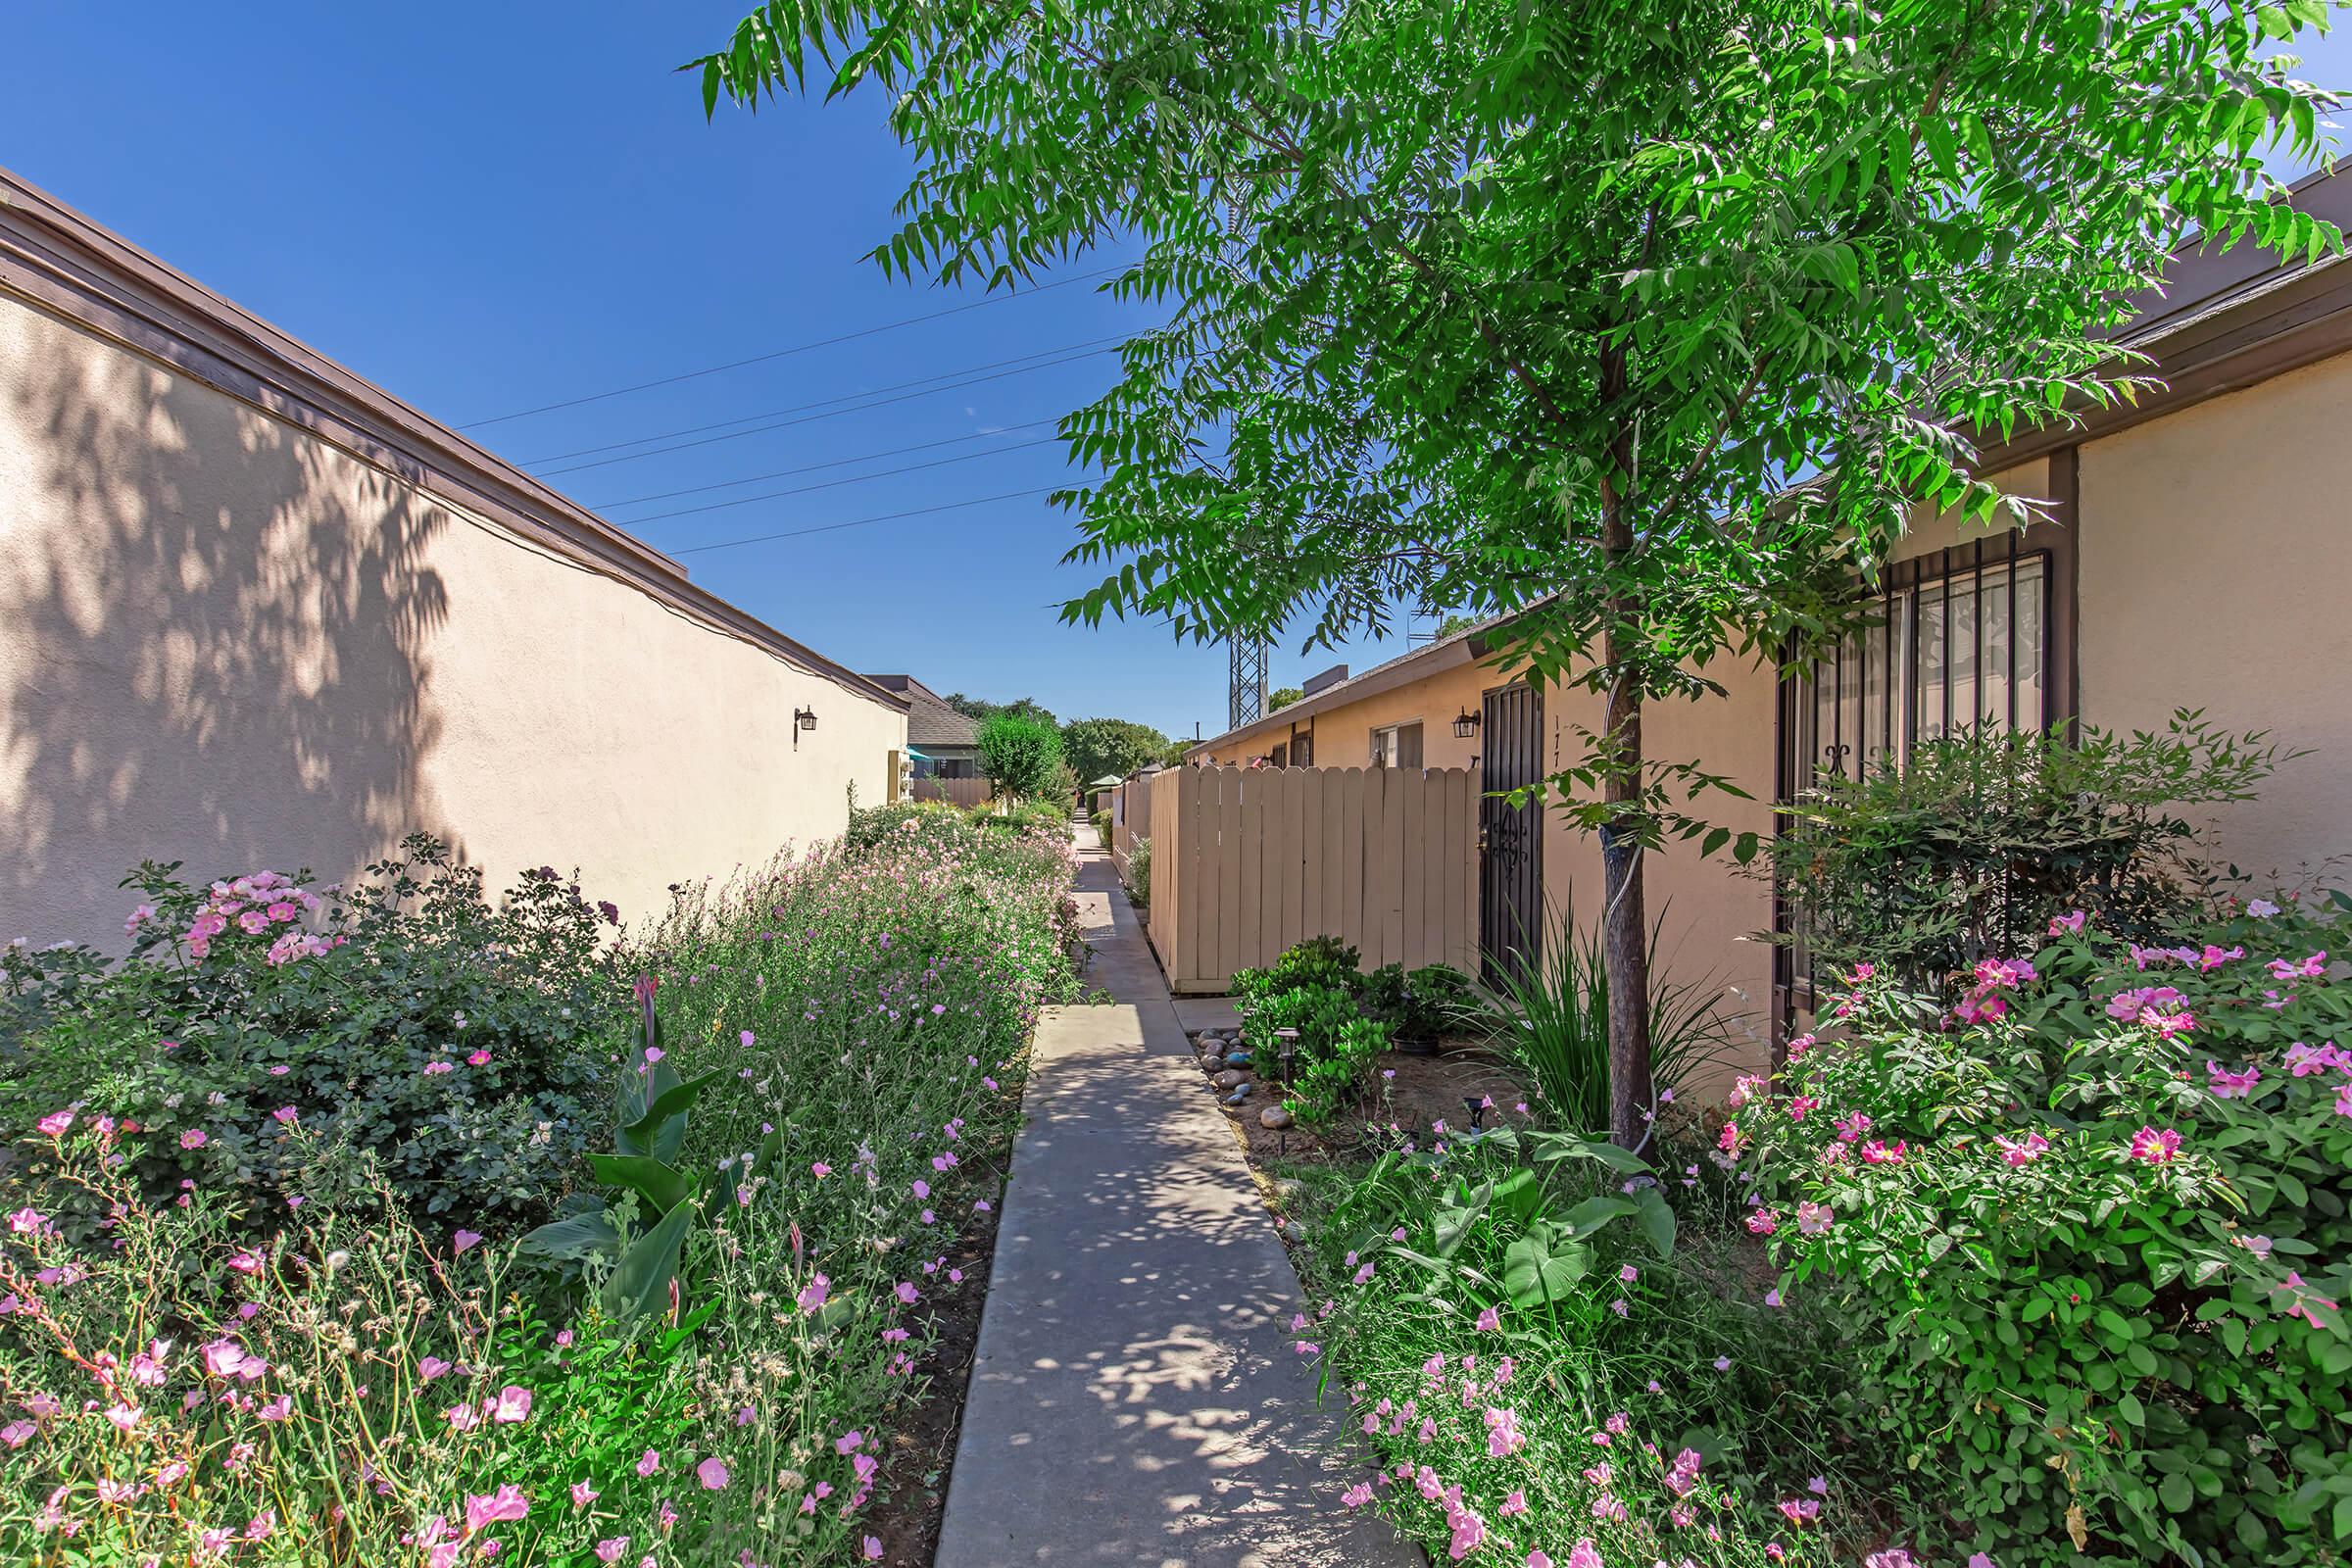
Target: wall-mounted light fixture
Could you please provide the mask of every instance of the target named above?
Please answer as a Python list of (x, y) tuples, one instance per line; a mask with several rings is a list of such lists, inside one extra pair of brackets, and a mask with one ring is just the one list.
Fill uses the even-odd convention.
[(1482, 719), (1480, 714), (1472, 713), (1465, 708), (1459, 713), (1453, 723), (1453, 731), (1457, 737), (1466, 739), (1475, 737), (1481, 725)]
[(816, 716), (812, 709), (796, 709), (794, 712), (794, 747), (797, 751), (799, 735), (803, 731), (813, 731), (817, 724)]

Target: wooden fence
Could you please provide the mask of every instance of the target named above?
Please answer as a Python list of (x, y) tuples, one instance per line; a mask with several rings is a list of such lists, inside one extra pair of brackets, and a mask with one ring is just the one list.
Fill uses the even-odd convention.
[(1447, 963), (1475, 974), (1478, 967), (1477, 781), (1470, 769), (1185, 768), (1154, 774), (1150, 794), (1152, 867), (1150, 938), (1174, 992), (1221, 995), (1239, 968), (1264, 966), (1287, 948), (1312, 936), (1331, 935), (1360, 951), (1363, 965)]
[(925, 776), (912, 779), (910, 785), (911, 798), (917, 801), (948, 801), (966, 808), (980, 805), (993, 798), (989, 781), (983, 778), (942, 778)]

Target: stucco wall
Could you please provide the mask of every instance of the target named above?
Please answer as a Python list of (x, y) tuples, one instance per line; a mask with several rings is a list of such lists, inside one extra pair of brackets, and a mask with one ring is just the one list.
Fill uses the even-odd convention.
[[(444, 834), (499, 884), (526, 865), (578, 866), (587, 890), (636, 917), (658, 909), (669, 885), (840, 831), (852, 781), (866, 803), (885, 798), (890, 750), (905, 747), (905, 713), (477, 517), (299, 428), (4, 293), (0, 295), (0, 939), (122, 941), (122, 871), (142, 858), (183, 860), (192, 875), (310, 865), (325, 880), (344, 876), (415, 828)], [(814, 708), (818, 726), (794, 745), (794, 708)]]
[[(2257, 800), (2213, 812), (2221, 857), (2263, 880), (2297, 885), (2300, 867), (2352, 854), (2352, 707), (2343, 685), (2352, 663), (2352, 356), (2339, 356), (2082, 447), (2081, 670), (2085, 719), (2108, 730), (2158, 729), (2176, 708), (2203, 709), (2208, 721), (2231, 730), (2269, 729), (2279, 742), (2314, 754), (2283, 765)], [(2336, 866), (2329, 881), (2343, 886), (2352, 867)]]

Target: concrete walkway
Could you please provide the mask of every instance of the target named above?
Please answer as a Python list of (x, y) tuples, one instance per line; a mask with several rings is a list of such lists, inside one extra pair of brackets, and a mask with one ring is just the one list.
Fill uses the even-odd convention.
[(938, 1568), (1117, 1564), (1121, 1568), (1406, 1568), (1424, 1559), (1380, 1523), (1340, 1506), (1340, 1492), (1368, 1473), (1315, 1396), (1316, 1370), (1291, 1350), (1302, 1294), (1231, 1132), (1200, 1074), (1155, 963), (1091, 825), (1079, 825), (1078, 900), (1096, 952), (1089, 976), (1115, 1004), (1048, 1009), (1038, 1036), (936, 1562)]

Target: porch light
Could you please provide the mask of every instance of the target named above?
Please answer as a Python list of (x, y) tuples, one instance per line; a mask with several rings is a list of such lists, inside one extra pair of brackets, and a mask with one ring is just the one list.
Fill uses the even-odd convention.
[(796, 708), (794, 711), (794, 748), (797, 749), (799, 734), (803, 731), (814, 731), (817, 721), (813, 709), (802, 709)]
[(1464, 708), (1453, 722), (1453, 732), (1459, 738), (1469, 739), (1476, 735), (1481, 725), (1482, 716), (1471, 712)]

